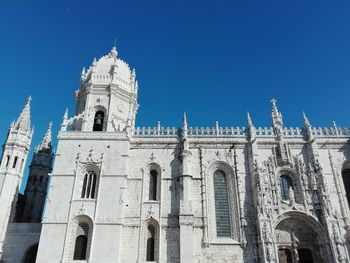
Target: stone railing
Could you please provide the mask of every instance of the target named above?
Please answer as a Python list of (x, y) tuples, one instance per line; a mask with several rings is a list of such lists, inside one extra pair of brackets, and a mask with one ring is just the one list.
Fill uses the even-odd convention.
[(156, 126), (158, 127), (138, 127), (133, 131), (133, 135), (136, 136), (144, 137), (151, 136), (165, 136), (163, 137), (178, 136), (179, 134), (179, 129), (178, 129), (174, 127), (162, 127)]
[[(187, 130), (187, 136), (190, 137), (243, 137), (248, 135), (249, 133), (248, 129), (244, 127), (222, 127), (216, 126), (214, 127), (189, 127)], [(161, 127), (159, 124), (155, 127), (139, 127), (135, 128), (133, 132), (133, 136), (140, 137), (167, 137), (182, 136), (184, 132), (182, 128), (168, 127)], [(330, 127), (332, 128), (320, 128), (312, 127), (312, 132), (315, 137), (325, 137), (329, 136), (336, 137), (350, 137), (350, 128)], [(286, 126), (283, 130), (284, 137), (300, 137), (305, 136), (306, 132), (305, 128), (286, 128)], [(273, 137), (275, 136), (273, 127), (258, 127), (254, 129), (256, 133), (255, 136), (260, 137)]]

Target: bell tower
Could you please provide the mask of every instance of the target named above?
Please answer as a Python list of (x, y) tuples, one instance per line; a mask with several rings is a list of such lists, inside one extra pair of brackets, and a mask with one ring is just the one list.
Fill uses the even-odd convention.
[(131, 70), (128, 64), (122, 60), (118, 58), (118, 52), (114, 46), (109, 53), (98, 60), (94, 59), (91, 66), (88, 70), (83, 69), (81, 74), (80, 87), (76, 94), (76, 117), (73, 122), (73, 130), (82, 131), (112, 131), (121, 132), (126, 131), (128, 127), (134, 126), (135, 118), (138, 106), (137, 101), (138, 85), (136, 79), (135, 69)]
[(19, 187), (22, 180), (24, 167), (30, 148), (31, 141), (33, 133), (33, 128), (31, 128), (30, 117), (30, 107), (31, 97), (29, 97), (26, 104), (17, 121), (11, 124), (8, 133), (7, 138), (3, 146), (3, 151), (1, 159), (0, 172), (0, 257), (1, 257), (4, 240), (7, 227), (9, 220), (12, 207), (16, 202), (15, 198), (16, 198), (19, 191)]

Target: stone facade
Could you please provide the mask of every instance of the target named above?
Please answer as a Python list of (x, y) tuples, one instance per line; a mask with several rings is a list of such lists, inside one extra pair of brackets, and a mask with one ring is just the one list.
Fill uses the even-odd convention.
[[(36, 262), (192, 262), (200, 263), (213, 262), (349, 262), (349, 205), (346, 193), (350, 193), (350, 184), (346, 177), (350, 175), (350, 129), (337, 127), (335, 122), (331, 128), (316, 128), (312, 126), (304, 113), (305, 128), (285, 128), (275, 100), (272, 100), (272, 128), (256, 128), (248, 113), (248, 128), (222, 128), (218, 123), (212, 128), (193, 128), (188, 126), (186, 113), (181, 128), (168, 127), (140, 128), (135, 127), (135, 119), (138, 108), (137, 100), (138, 88), (135, 71), (119, 58), (115, 47), (107, 55), (94, 61), (89, 69), (82, 71), (80, 88), (76, 94), (76, 111), (72, 117), (65, 112), (58, 138), (58, 144), (47, 197), (45, 212), (40, 223), (14, 223), (0, 213), (0, 218), (6, 231), (2, 255), (2, 261), (13, 262), (25, 256), (31, 246), (38, 244)], [(0, 198), (6, 197), (9, 211), (20, 180), (16, 180), (11, 190), (2, 185)], [(46, 178), (51, 171), (52, 156), (49, 150), (45, 158), (40, 159), (47, 164), (42, 172)], [(7, 153), (5, 142), (1, 173), (2, 182), (13, 174), (4, 172)], [(18, 242), (18, 230), (28, 234), (26, 241)], [(42, 199), (30, 194), (26, 199), (33, 200), (43, 207)], [(46, 195), (45, 184), (37, 186), (36, 191)], [(28, 186), (26, 192), (34, 193)], [(42, 214), (40, 208), (34, 213)]]

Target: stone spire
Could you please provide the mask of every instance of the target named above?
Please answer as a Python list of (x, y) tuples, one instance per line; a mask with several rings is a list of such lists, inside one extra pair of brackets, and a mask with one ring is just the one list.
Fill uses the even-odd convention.
[(32, 99), (31, 96), (29, 96), (26, 104), (20, 115), (15, 123), (14, 128), (17, 130), (21, 130), (25, 131), (29, 130), (31, 125), (30, 120), (30, 104)]
[(50, 122), (48, 128), (44, 137), (42, 141), (37, 150), (40, 151), (47, 149), (51, 149), (52, 147), (52, 122)]
[(277, 105), (277, 100), (273, 99), (271, 100), (272, 104), (272, 122), (275, 133), (276, 136), (281, 137), (283, 136), (283, 121), (281, 112), (278, 110)]

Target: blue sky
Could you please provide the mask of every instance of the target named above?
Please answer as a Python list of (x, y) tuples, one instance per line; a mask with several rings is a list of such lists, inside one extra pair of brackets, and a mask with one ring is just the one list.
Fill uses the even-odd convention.
[(53, 120), (56, 136), (66, 106), (73, 114), (74, 108), (74, 91), (78, 88), (81, 68), (90, 65), (94, 57), (100, 57), (109, 51), (117, 37), (117, 47), (120, 57), (136, 69), (139, 86), (139, 110), (137, 118), (137, 126), (154, 126), (159, 119), (164, 125), (180, 126), (183, 111), (187, 111), (189, 126), (212, 126), (217, 119), (223, 126), (246, 126), (246, 112), (250, 111), (255, 126), (270, 126), (271, 98), (276, 98), (286, 126), (302, 126), (302, 111), (306, 112), (312, 124), (316, 126), (330, 126), (333, 119), (340, 126), (350, 126), (349, 96), (350, 92), (350, 1), (327, 1), (282, 1), (278, 0), (264, 1), (138, 1), (40, 1), (0, 0), (0, 55), (2, 112), (0, 122), (0, 140), (4, 140), (10, 122), (18, 116), (28, 96), (32, 94), (32, 123), (36, 128), (31, 148), (39, 143), (45, 132), (49, 121)]

